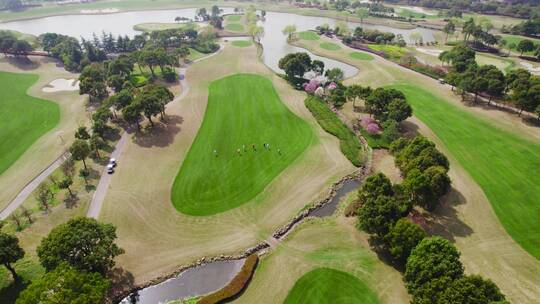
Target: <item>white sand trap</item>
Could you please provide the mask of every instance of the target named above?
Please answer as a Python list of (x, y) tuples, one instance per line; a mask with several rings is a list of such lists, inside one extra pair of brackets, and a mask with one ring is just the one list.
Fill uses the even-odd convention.
[(61, 78), (52, 81), (46, 86), (42, 89), (43, 91), (48, 93), (64, 91), (75, 91), (79, 90), (79, 81), (78, 81), (74, 79), (65, 79)]
[(426, 11), (424, 8), (420, 7), (414, 7), (400, 6), (399, 8), (408, 10), (413, 11), (418, 13), (422, 13), (426, 15), (435, 15), (435, 13)]
[(81, 10), (80, 13), (85, 14), (92, 14), (109, 13), (115, 13), (120, 11), (119, 9), (115, 8), (107, 8), (105, 9), (84, 10)]
[(520, 64), (533, 74), (538, 75), (540, 75), (540, 67), (534, 67), (534, 65), (530, 63), (522, 61), (520, 61)]
[(420, 48), (416, 48), (416, 50), (422, 53), (433, 56), (437, 56), (438, 57), (443, 51), (444, 50), (436, 49), (430, 49)]

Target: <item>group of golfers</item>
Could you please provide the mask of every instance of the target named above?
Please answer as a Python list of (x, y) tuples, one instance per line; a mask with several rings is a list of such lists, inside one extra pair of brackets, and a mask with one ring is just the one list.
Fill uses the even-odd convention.
[[(245, 144), (243, 144), (242, 147), (237, 149), (236, 152), (238, 156), (242, 156), (242, 153), (244, 153), (248, 152), (248, 150)], [(264, 143), (263, 146), (266, 151), (270, 151), (270, 144), (268, 143)], [(254, 152), (258, 151), (257, 150), (257, 148), (256, 144), (252, 144), (251, 147)], [(217, 157), (218, 157), (219, 154), (216, 148), (213, 151), (214, 156)], [(278, 147), (277, 152), (280, 156), (281, 155), (281, 151)]]

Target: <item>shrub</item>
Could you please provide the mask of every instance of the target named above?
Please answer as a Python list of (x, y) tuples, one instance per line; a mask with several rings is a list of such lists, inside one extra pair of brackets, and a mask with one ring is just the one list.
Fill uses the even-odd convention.
[(177, 81), (179, 76), (178, 75), (175, 70), (170, 68), (166, 68), (163, 72), (163, 77), (167, 82), (172, 83)]
[(303, 86), (305, 91), (310, 94), (314, 94), (317, 89), (318, 88), (320, 84), (317, 80), (313, 79), (311, 79), (308, 83), (304, 83), (304, 85)]
[(366, 131), (371, 134), (378, 134), (380, 131), (380, 129), (377, 123), (372, 123), (367, 126)]
[(224, 287), (217, 291), (202, 297), (197, 303), (200, 304), (211, 304), (220, 303), (226, 300), (231, 298), (240, 293), (250, 279), (255, 269), (258, 262), (258, 258), (257, 254), (252, 254), (246, 258), (245, 262), (238, 274)]

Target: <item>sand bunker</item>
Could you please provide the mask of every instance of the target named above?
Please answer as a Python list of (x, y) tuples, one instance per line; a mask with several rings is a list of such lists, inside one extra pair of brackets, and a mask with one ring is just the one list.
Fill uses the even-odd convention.
[(78, 81), (74, 79), (65, 79), (61, 78), (52, 81), (46, 86), (42, 89), (43, 91), (48, 93), (64, 91), (75, 91), (79, 90), (79, 81)]
[(119, 9), (115, 8), (107, 8), (105, 9), (84, 10), (81, 10), (80, 13), (85, 14), (92, 14), (109, 13), (115, 13), (120, 11)]
[(533, 74), (538, 75), (540, 75), (540, 67), (536, 67), (532, 64), (527, 62), (520, 61), (519, 63), (529, 71)]
[(444, 50), (434, 49), (416, 48), (416, 50), (422, 53), (433, 56), (439, 56), (443, 51)]

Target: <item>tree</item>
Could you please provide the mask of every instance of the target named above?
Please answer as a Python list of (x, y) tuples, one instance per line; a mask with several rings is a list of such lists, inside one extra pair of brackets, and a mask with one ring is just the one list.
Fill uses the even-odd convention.
[(88, 170), (85, 160), (90, 154), (91, 150), (90, 151), (90, 147), (88, 144), (85, 140), (77, 139), (76, 139), (71, 146), (69, 150), (73, 159), (76, 160), (82, 161), (85, 169)]
[(294, 24), (292, 25), (287, 25), (282, 31), (283, 34), (286, 35), (288, 40), (290, 41), (292, 38), (292, 36), (297, 30), (296, 26)]
[(98, 135), (97, 134), (93, 134), (90, 139), (90, 145), (91, 149), (93, 149), (96, 154), (97, 157), (100, 158), (99, 150), (105, 147), (106, 145), (105, 141)]
[(18, 238), (16, 236), (10, 235), (0, 231), (0, 264), (4, 265), (11, 273), (14, 280), (18, 280), (18, 276), (12, 264), (21, 259), (25, 254), (24, 250), (20, 247)]
[(19, 296), (16, 302), (18, 304), (67, 303), (88, 304), (103, 303), (111, 282), (98, 273), (88, 273), (77, 271), (76, 269), (65, 264), (61, 264), (55, 269), (43, 275), (43, 277), (32, 282)]
[(358, 200), (362, 203), (369, 198), (376, 198), (380, 196), (393, 196), (394, 193), (392, 188), (392, 184), (388, 177), (382, 173), (379, 172), (368, 177), (364, 182), (358, 193)]
[(257, 26), (256, 23), (253, 23), (249, 25), (248, 31), (253, 40), (260, 43), (261, 40), (264, 35), (264, 27), (260, 26)]
[(481, 276), (475, 275), (462, 277), (452, 282), (449, 286), (443, 293), (440, 298), (438, 303), (445, 304), (492, 304), (499, 301), (504, 301), (505, 297), (497, 286), (490, 280), (483, 279)]
[(90, 138), (90, 134), (88, 132), (86, 127), (84, 126), (82, 126), (78, 128), (75, 134), (75, 138), (78, 139), (83, 140), (87, 140)]
[(73, 197), (74, 195), (70, 187), (72, 186), (73, 182), (72, 177), (68, 176), (66, 176), (59, 182), (58, 187), (61, 189), (67, 189), (69, 193), (70, 197)]
[(54, 193), (51, 191), (50, 186), (48, 183), (44, 182), (38, 186), (37, 190), (36, 197), (41, 208), (45, 210), (45, 211), (49, 211), (50, 203), (54, 197)]
[(142, 118), (141, 111), (141, 107), (139, 103), (135, 102), (134, 102), (129, 105), (125, 107), (122, 109), (122, 113), (124, 120), (128, 123), (132, 125), (136, 123), (138, 130), (141, 130), (140, 121)]
[(363, 20), (368, 17), (369, 17), (369, 11), (363, 8), (359, 8), (356, 12), (357, 17), (360, 19), (360, 23), (363, 23)]
[(445, 38), (445, 42), (446, 44), (449, 35), (453, 35), (455, 31), (456, 27), (453, 21), (451, 20), (449, 20), (445, 25), (443, 29), (443, 31), (446, 35)]
[(84, 179), (85, 185), (88, 185), (88, 178), (90, 175), (90, 171), (85, 169), (81, 169), (79, 172), (79, 176)]
[(312, 66), (312, 62), (310, 56), (306, 53), (291, 53), (280, 59), (278, 66), (280, 69), (284, 70), (289, 80), (293, 80), (295, 78), (300, 77), (300, 78), (304, 76), (304, 74), (311, 70)]
[(387, 119), (393, 120), (397, 122), (400, 122), (412, 116), (412, 108), (405, 100), (400, 98), (396, 98), (391, 101), (388, 105), (388, 112)]
[(388, 119), (388, 106), (393, 100), (398, 99), (406, 100), (405, 95), (400, 91), (393, 89), (377, 88), (366, 98), (365, 103), (366, 108), (367, 112), (374, 115), (377, 120), (383, 121)]
[(382, 195), (375, 197), (369, 197), (362, 202), (362, 206), (358, 211), (358, 228), (370, 234), (375, 235), (374, 240), (382, 240), (384, 237), (398, 220), (409, 213), (411, 206), (404, 202), (401, 202), (392, 197)]
[(22, 230), (22, 224), (18, 213), (17, 212), (13, 212), (10, 217), (10, 218), (16, 226), (16, 230), (18, 231)]
[(383, 129), (382, 136), (387, 142), (392, 142), (398, 139), (401, 135), (399, 128), (399, 123), (396, 121), (392, 119), (387, 119), (382, 125)]
[(329, 81), (334, 82), (338, 82), (344, 79), (344, 71), (339, 68), (335, 67), (335, 68), (330, 69), (325, 72), (325, 76), (327, 77)]
[(405, 218), (400, 218), (385, 237), (388, 249), (393, 258), (401, 264), (405, 263), (411, 252), (418, 244), (422, 240), (428, 236), (422, 228)]
[(102, 64), (98, 63), (93, 63), (84, 68), (79, 78), (80, 82), (79, 87), (79, 91), (80, 95), (87, 94), (89, 95), (91, 101), (99, 101), (107, 97), (108, 95), (106, 83), (106, 74)]
[(117, 237), (116, 232), (116, 228), (110, 224), (103, 224), (92, 218), (78, 217), (68, 221), (67, 223), (59, 225), (52, 230), (41, 242), (37, 249), (37, 253), (41, 264), (49, 272), (64, 262), (81, 271), (94, 272), (98, 272), (104, 274), (114, 266), (114, 258), (125, 251), (116, 245), (115, 241)]
[(517, 45), (516, 50), (520, 52), (520, 56), (521, 56), (526, 52), (530, 52), (534, 50), (535, 49), (535, 45), (534, 42), (528, 39), (522, 39)]
[(21, 211), (21, 215), (27, 218), (27, 219), (30, 224), (33, 223), (33, 220), (31, 216), (31, 213), (26, 207), (22, 206), (20, 207)]
[(12, 52), (17, 56), (18, 56), (22, 55), (26, 57), (27, 56), (29, 52), (33, 51), (33, 48), (28, 41), (17, 39), (19, 40), (16, 40), (12, 47)]
[(538, 120), (540, 120), (540, 104), (536, 107), (535, 112), (536, 116), (537, 115)]
[(408, 291), (414, 296), (421, 294), (421, 290), (425, 285), (433, 280), (446, 279), (449, 281), (455, 280), (463, 276), (464, 269), (459, 259), (460, 254), (454, 245), (447, 240), (440, 237), (431, 237), (429, 238), (424, 238), (412, 251), (407, 261), (404, 277)]

